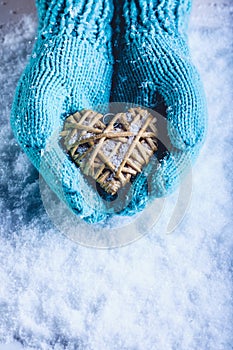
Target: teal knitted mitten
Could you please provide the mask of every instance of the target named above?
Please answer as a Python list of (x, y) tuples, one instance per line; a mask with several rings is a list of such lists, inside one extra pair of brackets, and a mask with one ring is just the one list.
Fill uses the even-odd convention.
[[(204, 93), (198, 73), (191, 61), (186, 34), (188, 17), (191, 6), (189, 0), (115, 0), (115, 53), (116, 63), (114, 72), (112, 92), (112, 101), (121, 102), (129, 102), (156, 109), (158, 95), (163, 98), (166, 106), (166, 116), (167, 120), (166, 131), (171, 143), (169, 151), (150, 171), (152, 175), (148, 180), (150, 187), (149, 191), (152, 198), (164, 196), (172, 192), (179, 184), (180, 175), (184, 174), (189, 164), (194, 162), (203, 143), (206, 131), (206, 110)], [(147, 200), (147, 192), (142, 190), (146, 186), (145, 177), (139, 177), (135, 182), (135, 192), (134, 199), (128, 208), (122, 214), (133, 213), (141, 209)]]
[(59, 146), (52, 143), (46, 146), (51, 135), (58, 135), (62, 128), (65, 117), (71, 113), (84, 108), (94, 108), (98, 105), (108, 103), (110, 94), (113, 65), (111, 49), (111, 30), (110, 23), (112, 18), (113, 6), (110, 0), (37, 0), (39, 20), (39, 27), (38, 38), (33, 50), (31, 58), (18, 84), (13, 104), (11, 116), (11, 125), (18, 142), (49, 185), (62, 200), (66, 202), (71, 209), (86, 220), (92, 222), (97, 222), (105, 216), (95, 209), (101, 209), (97, 194), (88, 184), (72, 161), (66, 156)]

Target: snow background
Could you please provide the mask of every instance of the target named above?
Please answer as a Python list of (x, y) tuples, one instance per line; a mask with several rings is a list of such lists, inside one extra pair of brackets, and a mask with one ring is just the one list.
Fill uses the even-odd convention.
[(0, 137), (0, 204), (1, 211), (0, 224), (0, 350), (40, 349), (137, 350), (233, 350), (232, 275), (232, 171), (232, 102), (233, 90), (232, 77), (233, 59), (232, 34), (233, 4), (232, 0), (208, 1), (195, 0), (190, 26), (190, 44), (194, 60), (202, 76), (207, 96), (209, 113), (209, 128), (207, 141), (193, 171), (193, 190), (191, 204), (183, 221), (172, 234), (166, 236), (166, 226), (174, 204), (174, 195), (167, 201), (166, 210), (153, 230), (139, 241), (126, 247), (112, 250), (96, 250), (79, 246), (69, 240), (56, 229), (46, 213), (40, 197), (38, 175), (15, 141), (9, 125), (10, 109), (16, 84), (30, 54), (35, 36), (35, 16), (27, 14), (18, 18), (15, 25), (12, 21), (0, 27), (0, 116), (1, 120)]

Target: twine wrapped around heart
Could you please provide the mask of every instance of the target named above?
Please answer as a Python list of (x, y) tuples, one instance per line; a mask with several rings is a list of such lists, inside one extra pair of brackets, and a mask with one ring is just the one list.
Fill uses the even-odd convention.
[(145, 109), (138, 107), (129, 109), (126, 113), (117, 113), (107, 125), (104, 122), (104, 116), (92, 110), (83, 110), (74, 114), (69, 116), (65, 121), (63, 130), (60, 134), (62, 138), (64, 146), (66, 150), (85, 175), (90, 176), (95, 179), (106, 192), (112, 195), (116, 194), (118, 190), (129, 182), (131, 178), (141, 172), (144, 165), (148, 163), (151, 157), (158, 147), (157, 140), (156, 118)]

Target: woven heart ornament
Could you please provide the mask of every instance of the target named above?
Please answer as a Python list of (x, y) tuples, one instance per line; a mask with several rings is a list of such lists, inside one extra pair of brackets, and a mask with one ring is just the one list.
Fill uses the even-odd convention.
[(65, 121), (63, 130), (60, 134), (62, 138), (64, 146), (66, 150), (85, 175), (91, 176), (109, 194), (114, 195), (134, 177), (142, 171), (144, 165), (148, 163), (151, 157), (158, 147), (157, 140), (156, 118), (146, 110), (139, 107), (129, 109), (128, 112), (115, 114), (109, 123), (105, 124), (103, 115), (92, 110), (83, 110), (74, 114), (69, 116)]

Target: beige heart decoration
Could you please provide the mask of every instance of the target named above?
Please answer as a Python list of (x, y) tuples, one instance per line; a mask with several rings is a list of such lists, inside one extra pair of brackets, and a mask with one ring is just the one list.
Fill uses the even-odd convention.
[(132, 178), (142, 171), (144, 165), (148, 163), (152, 155), (158, 148), (157, 137), (156, 118), (145, 109), (139, 107), (128, 109), (127, 112), (115, 114), (107, 125), (104, 122), (105, 117), (101, 114), (92, 110), (83, 110), (70, 116), (65, 120), (63, 130), (60, 134), (62, 138), (64, 147), (69, 154), (85, 175), (91, 176), (108, 194), (115, 195), (121, 187), (125, 186)]

